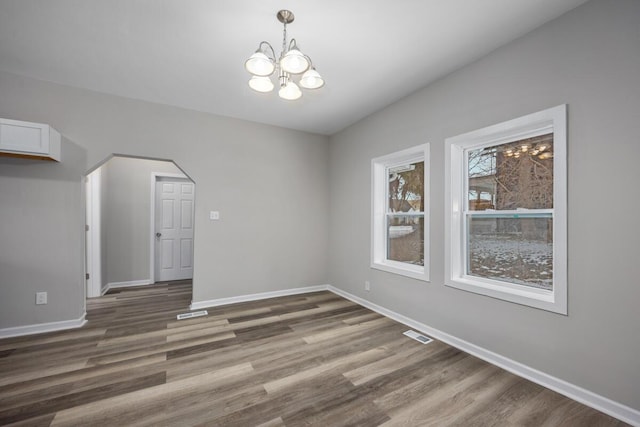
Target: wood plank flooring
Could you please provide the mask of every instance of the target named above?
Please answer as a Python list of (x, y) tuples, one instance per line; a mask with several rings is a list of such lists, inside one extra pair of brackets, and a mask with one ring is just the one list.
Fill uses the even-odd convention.
[(270, 299), (209, 309), (209, 316), (177, 321), (176, 314), (187, 312), (191, 297), (191, 282), (179, 282), (117, 290), (88, 302), (88, 324), (81, 329), (0, 340), (0, 425), (31, 426), (348, 426), (424, 426), (621, 426), (626, 424), (437, 341), (424, 345), (402, 335), (409, 328), (333, 294), (322, 292)]

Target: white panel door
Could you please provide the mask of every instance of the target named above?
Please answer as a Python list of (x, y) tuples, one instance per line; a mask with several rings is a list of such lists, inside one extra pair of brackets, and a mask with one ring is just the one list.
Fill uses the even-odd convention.
[(186, 179), (160, 177), (156, 182), (155, 211), (155, 228), (156, 232), (155, 247), (155, 281), (165, 281), (189, 279), (193, 276), (193, 233), (194, 211), (194, 184)]

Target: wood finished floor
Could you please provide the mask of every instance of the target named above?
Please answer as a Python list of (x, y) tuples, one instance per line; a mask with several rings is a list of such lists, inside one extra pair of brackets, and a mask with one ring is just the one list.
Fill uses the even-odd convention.
[(118, 290), (88, 302), (88, 324), (82, 329), (0, 340), (0, 425), (41, 426), (207, 426), (297, 426), (396, 425), (419, 426), (620, 426), (626, 424), (505, 371), (440, 342), (424, 345), (401, 335), (408, 328), (329, 292), (283, 297), (210, 309), (207, 317), (176, 321), (176, 315), (188, 311), (191, 295), (191, 283), (174, 283)]

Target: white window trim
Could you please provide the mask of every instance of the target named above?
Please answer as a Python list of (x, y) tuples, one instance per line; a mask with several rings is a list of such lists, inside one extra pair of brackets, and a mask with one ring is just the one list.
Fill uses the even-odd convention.
[[(445, 285), (467, 291), (566, 315), (567, 311), (567, 158), (566, 150), (567, 144), (566, 104), (464, 134), (445, 139), (445, 192), (447, 199), (445, 205)], [(500, 144), (550, 132), (554, 132), (554, 172), (553, 245), (553, 287), (551, 291), (468, 275), (465, 274), (465, 246), (464, 231), (465, 181), (465, 150)]]
[[(430, 218), (429, 214), (430, 206), (429, 200), (430, 146), (426, 143), (387, 155), (372, 159), (372, 177), (371, 194), (372, 204), (371, 235), (371, 268), (405, 276), (424, 281), (430, 281), (429, 270), (430, 259), (429, 254), (430, 243), (429, 234)], [(424, 266), (420, 266), (386, 259), (386, 247), (387, 231), (385, 222), (386, 216), (385, 208), (388, 188), (386, 172), (387, 168), (417, 161), (424, 161), (424, 255)]]

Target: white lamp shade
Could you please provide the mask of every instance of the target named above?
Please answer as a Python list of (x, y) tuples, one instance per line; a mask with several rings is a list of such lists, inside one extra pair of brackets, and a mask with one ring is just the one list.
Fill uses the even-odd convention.
[(292, 74), (300, 74), (306, 71), (310, 67), (310, 63), (307, 57), (300, 52), (297, 48), (294, 47), (287, 52), (281, 60), (280, 63), (281, 68), (286, 72)]
[(249, 81), (249, 86), (254, 90), (258, 92), (267, 93), (265, 92), (270, 92), (274, 89), (274, 85), (270, 78), (265, 76), (253, 76)]
[(322, 87), (325, 83), (323, 79), (319, 73), (313, 68), (306, 71), (302, 76), (300, 80), (300, 84), (303, 88), (310, 89), (316, 89)]
[(247, 71), (256, 76), (268, 76), (272, 74), (275, 69), (275, 65), (273, 61), (262, 52), (255, 52), (245, 63), (245, 67)]
[(292, 81), (288, 81), (285, 86), (281, 87), (278, 93), (280, 97), (286, 100), (295, 100), (299, 99), (302, 95), (300, 88)]

